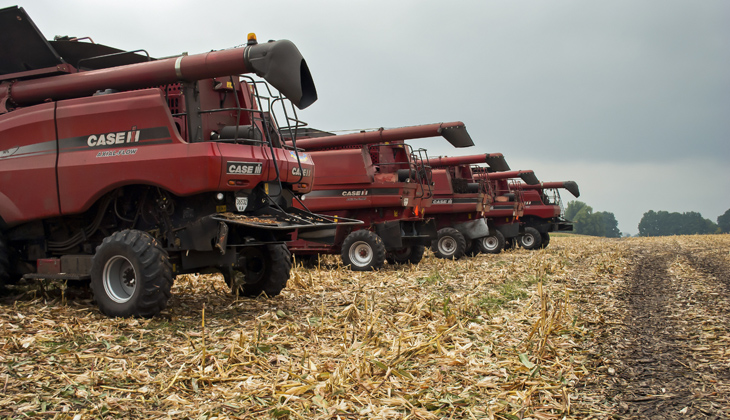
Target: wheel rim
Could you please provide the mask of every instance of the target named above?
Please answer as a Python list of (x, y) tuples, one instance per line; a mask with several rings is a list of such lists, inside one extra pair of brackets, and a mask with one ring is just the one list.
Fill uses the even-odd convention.
[(455, 238), (450, 236), (446, 236), (441, 238), (438, 242), (438, 246), (439, 252), (445, 255), (450, 255), (454, 253), (456, 249), (457, 245)]
[(498, 248), (499, 242), (495, 236), (488, 236), (490, 237), (485, 237), (483, 240), (483, 245), (486, 250), (491, 251), (492, 251)]
[(349, 256), (351, 263), (359, 267), (363, 267), (368, 265), (373, 259), (373, 252), (371, 246), (367, 242), (363, 241), (359, 241), (352, 244), (349, 251)]
[(132, 298), (137, 286), (137, 275), (133, 265), (126, 257), (120, 256), (114, 256), (106, 262), (103, 273), (103, 283), (104, 289), (108, 297), (113, 301), (117, 303), (126, 303)]
[(535, 238), (531, 235), (527, 234), (522, 236), (522, 245), (525, 247), (529, 247), (533, 246), (535, 242)]

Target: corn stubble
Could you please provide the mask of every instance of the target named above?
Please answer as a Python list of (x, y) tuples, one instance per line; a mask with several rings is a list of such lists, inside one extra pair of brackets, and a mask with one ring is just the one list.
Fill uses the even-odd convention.
[[(554, 238), (547, 250), (535, 251), (518, 250), (454, 261), (439, 260), (429, 255), (417, 266), (388, 267), (377, 273), (355, 273), (337, 266), (335, 258), (323, 257), (316, 268), (294, 267), (287, 289), (274, 299), (231, 297), (221, 276), (179, 276), (175, 282), (173, 299), (164, 315), (154, 319), (106, 319), (85, 296), (74, 296), (46, 287), (28, 286), (16, 300), (0, 304), (0, 417), (5, 418), (293, 418), (398, 418), (431, 419), (445, 418), (536, 419), (605, 417), (611, 412), (599, 390), (582, 385), (607, 374), (593, 345), (595, 328), (605, 322), (603, 307), (611, 304), (614, 289), (628, 269), (629, 244), (650, 239), (613, 240), (572, 236)], [(673, 269), (682, 270), (681, 261)]]

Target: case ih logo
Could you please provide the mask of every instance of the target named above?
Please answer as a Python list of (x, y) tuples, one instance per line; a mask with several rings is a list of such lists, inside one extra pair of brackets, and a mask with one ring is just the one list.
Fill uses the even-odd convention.
[(434, 199), (432, 202), (432, 204), (452, 204), (452, 199)]
[[(299, 167), (295, 167), (291, 171), (293, 176), (297, 176), (310, 177), (311, 175), (311, 170), (307, 168), (302, 168), (301, 172)], [(301, 175), (302, 173), (303, 171), (303, 175)]]
[(368, 190), (346, 190), (342, 192), (342, 196), (367, 196), (368, 194)]
[(132, 131), (122, 132), (116, 132), (90, 135), (87, 140), (87, 146), (92, 147), (104, 146), (128, 143), (134, 143), (139, 142), (140, 136), (140, 130), (136, 130), (134, 126)]
[(260, 175), (262, 172), (262, 163), (258, 162), (228, 162), (227, 167), (227, 174), (244, 175)]

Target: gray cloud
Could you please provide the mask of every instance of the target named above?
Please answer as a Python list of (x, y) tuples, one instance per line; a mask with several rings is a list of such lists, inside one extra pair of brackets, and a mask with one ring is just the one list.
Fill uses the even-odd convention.
[[(305, 54), (317, 84), (320, 100), (299, 115), (316, 127), (330, 130), (398, 126), (455, 120), (465, 121), (479, 150), (454, 150), (441, 140), (418, 141), (435, 155), (502, 151), (514, 168), (543, 164), (538, 175), (547, 180), (575, 179), (581, 184), (582, 198), (597, 210), (615, 211), (623, 230), (636, 231), (624, 220), (637, 220), (647, 209), (675, 211), (662, 193), (667, 187), (660, 178), (650, 176), (646, 169), (661, 166), (663, 173), (674, 173), (670, 187), (704, 196), (689, 205), (713, 220), (730, 205), (714, 198), (720, 184), (712, 179), (699, 183), (690, 168), (713, 168), (715, 176), (729, 178), (726, 166), (730, 155), (730, 2), (723, 0), (684, 1), (666, 0), (592, 2), (560, 0), (548, 2), (444, 1), (269, 1), (265, 2), (211, 1), (178, 1), (173, 8), (167, 2), (145, 1), (108, 2), (35, 0), (23, 5), (47, 38), (57, 34), (91, 35), (96, 41), (125, 49), (147, 48), (154, 57), (219, 49), (243, 43), (247, 32), (257, 32), (260, 40), (286, 38), (293, 40)], [(651, 194), (629, 201), (622, 199), (635, 180), (623, 174), (638, 176)], [(15, 1), (0, 0), (0, 7), (15, 5)], [(625, 185), (611, 183), (619, 177)]]

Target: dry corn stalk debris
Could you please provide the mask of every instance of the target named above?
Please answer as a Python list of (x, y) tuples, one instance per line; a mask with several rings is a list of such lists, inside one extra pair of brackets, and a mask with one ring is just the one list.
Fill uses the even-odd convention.
[(548, 249), (537, 251), (518, 250), (448, 262), (428, 256), (419, 265), (392, 267), (373, 273), (354, 273), (338, 266), (335, 257), (323, 257), (318, 268), (295, 267), (286, 291), (276, 298), (243, 299), (230, 296), (221, 276), (178, 276), (168, 311), (155, 319), (108, 319), (99, 314), (86, 292), (54, 283), (23, 285), (12, 288), (0, 306), (0, 418), (193, 418), (388, 418), (433, 419), (441, 418), (538, 419), (604, 418), (623, 413), (649, 413), (630, 400), (641, 398), (626, 385), (632, 355), (618, 348), (630, 339), (625, 324), (633, 312), (623, 297), (638, 255), (658, 248), (668, 255), (668, 275), (680, 290), (698, 299), (717, 293), (711, 305), (693, 305), (675, 312), (701, 322), (702, 328), (691, 342), (698, 372), (714, 381), (712, 404), (702, 409), (727, 410), (728, 384), (719, 371), (728, 367), (730, 334), (726, 307), (722, 308), (730, 288), (717, 289), (716, 275), (698, 268), (691, 258), (705, 258), (719, 269), (730, 267), (730, 237), (712, 236), (612, 240), (571, 236), (553, 238)]

